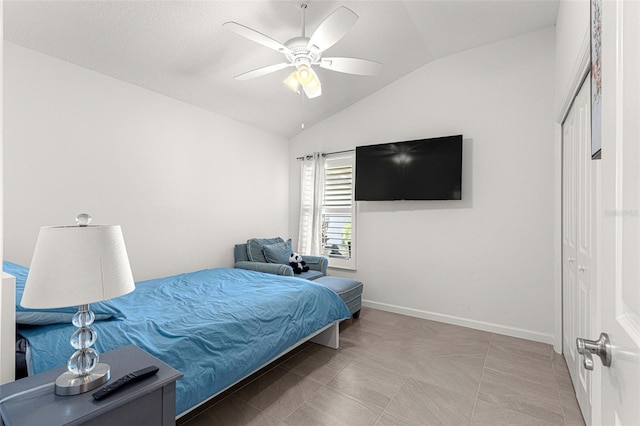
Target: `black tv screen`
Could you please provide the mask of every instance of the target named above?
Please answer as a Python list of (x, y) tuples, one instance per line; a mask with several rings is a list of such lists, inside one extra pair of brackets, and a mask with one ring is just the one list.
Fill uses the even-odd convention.
[(462, 150), (462, 135), (443, 137), (356, 147), (356, 160), (355, 199), (362, 201), (408, 200), (461, 200)]

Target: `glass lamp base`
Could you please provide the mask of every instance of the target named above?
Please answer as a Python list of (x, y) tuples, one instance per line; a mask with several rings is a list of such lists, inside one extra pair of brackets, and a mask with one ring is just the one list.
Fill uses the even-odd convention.
[(107, 382), (110, 378), (110, 365), (103, 363), (98, 363), (88, 375), (82, 376), (77, 375), (70, 372), (66, 372), (57, 377), (55, 384), (55, 394), (65, 396), (75, 395), (90, 391)]

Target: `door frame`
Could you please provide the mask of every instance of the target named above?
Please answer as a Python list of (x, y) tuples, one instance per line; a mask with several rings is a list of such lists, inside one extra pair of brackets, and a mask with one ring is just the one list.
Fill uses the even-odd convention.
[[(563, 275), (562, 224), (562, 163), (563, 135), (562, 126), (581, 87), (591, 69), (591, 52), (590, 27), (585, 32), (569, 79), (563, 90), (555, 117), (555, 176), (556, 191), (555, 226), (555, 248), (554, 252), (555, 264), (555, 333), (554, 350), (558, 353), (563, 353)], [(591, 419), (601, 419), (601, 369), (597, 368), (590, 372), (591, 376)], [(596, 265), (596, 276), (594, 276), (592, 285), (594, 298), (592, 302), (593, 314), (591, 321), (593, 330), (599, 329), (599, 319), (600, 306), (598, 294), (600, 290), (600, 268)], [(592, 179), (595, 184), (593, 188), (595, 209), (600, 205), (600, 168), (596, 167)], [(595, 231), (596, 251), (596, 262), (598, 262), (599, 240), (600, 225), (596, 222), (594, 227)], [(595, 215), (593, 220), (598, 222), (599, 216)], [(590, 339), (598, 336), (580, 336)]]
[(554, 129), (555, 141), (555, 151), (554, 155), (555, 163), (555, 212), (554, 230), (555, 238), (554, 250), (555, 266), (555, 292), (554, 351), (562, 354), (563, 330), (563, 300), (562, 293), (563, 289), (562, 274), (562, 178), (562, 126), (579, 91), (590, 69), (591, 64), (590, 43), (590, 31), (585, 31), (569, 80), (563, 90), (560, 104), (556, 112)]

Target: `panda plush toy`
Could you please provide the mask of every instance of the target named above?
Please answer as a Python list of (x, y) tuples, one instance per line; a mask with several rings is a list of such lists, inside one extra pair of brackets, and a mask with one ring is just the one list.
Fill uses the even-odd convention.
[(309, 271), (309, 266), (306, 265), (306, 263), (298, 253), (294, 252), (290, 255), (289, 264), (292, 267), (295, 274), (302, 274), (300, 273), (305, 272)]

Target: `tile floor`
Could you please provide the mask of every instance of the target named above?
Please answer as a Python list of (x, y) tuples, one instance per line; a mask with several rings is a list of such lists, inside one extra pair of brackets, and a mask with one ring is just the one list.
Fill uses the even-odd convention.
[(340, 350), (335, 350), (309, 343), (302, 346), (287, 357), (269, 366), (208, 404), (208, 408), (196, 410), (179, 420), (178, 424), (189, 426), (212, 425), (530, 425), (584, 425), (564, 359), (549, 345), (372, 309), (364, 308), (359, 319), (341, 323)]

